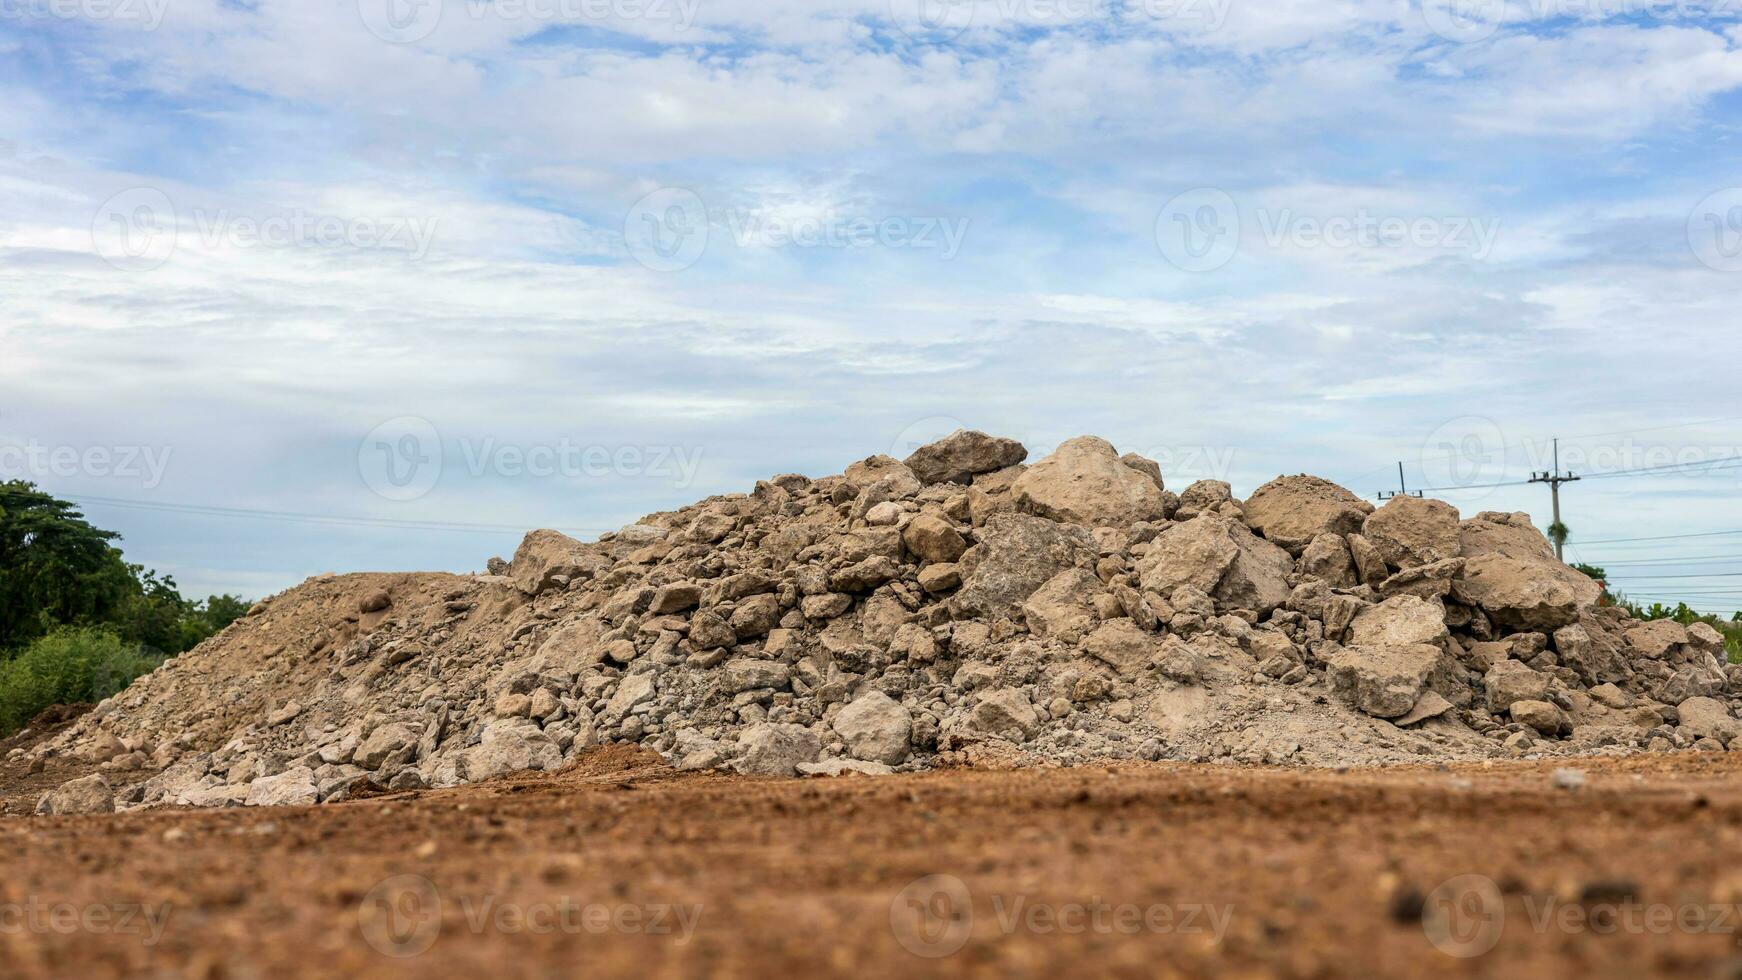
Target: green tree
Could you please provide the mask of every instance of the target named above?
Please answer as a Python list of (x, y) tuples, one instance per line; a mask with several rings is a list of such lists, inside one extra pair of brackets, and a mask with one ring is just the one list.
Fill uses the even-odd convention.
[(89, 525), (71, 503), (54, 498), (24, 481), (0, 482), (0, 649), (12, 649), (48, 632), (54, 625), (102, 622), (112, 617), (138, 588), (136, 578), (112, 543), (119, 535)]

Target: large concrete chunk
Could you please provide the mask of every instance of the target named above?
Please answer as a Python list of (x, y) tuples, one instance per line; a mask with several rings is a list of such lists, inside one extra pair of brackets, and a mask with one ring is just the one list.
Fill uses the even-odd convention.
[(909, 756), (912, 721), (909, 711), (898, 702), (879, 691), (872, 691), (860, 697), (841, 710), (834, 720), (833, 727), (845, 743), (850, 754), (856, 759), (893, 765), (902, 763)]
[(1546, 573), (1554, 562), (1520, 560), (1492, 553), (1467, 560), (1462, 577), (1454, 582), (1454, 593), (1467, 604), (1479, 607), (1496, 623), (1514, 629), (1549, 633), (1578, 621), (1582, 603), (1580, 592), (1563, 579)]
[(959, 429), (948, 436), (915, 450), (904, 462), (919, 480), (926, 485), (948, 482), (967, 484), (978, 474), (994, 472), (1025, 461), (1028, 454), (1022, 444), (1014, 440), (992, 436), (979, 431)]
[(1411, 712), (1426, 691), (1436, 672), (1442, 669), (1444, 654), (1438, 647), (1423, 644), (1393, 646), (1347, 647), (1333, 653), (1328, 660), (1327, 677), (1331, 690), (1359, 710), (1378, 718), (1399, 718)]
[(1444, 608), (1438, 603), (1410, 595), (1399, 595), (1376, 605), (1365, 607), (1354, 618), (1350, 626), (1350, 644), (1358, 646), (1387, 646), (1429, 644), (1443, 647), (1450, 636), (1444, 621)]
[(1107, 440), (1085, 436), (1066, 441), (1051, 455), (1031, 466), (1011, 487), (1018, 507), (1027, 513), (1086, 526), (1126, 526), (1141, 521), (1161, 519), (1163, 514), (1162, 491), (1151, 478), (1122, 462), (1116, 449)]
[(1097, 553), (1093, 538), (1085, 529), (1029, 515), (1007, 513), (993, 515), (979, 533), (980, 543), (967, 552), (960, 563), (963, 573), (963, 584), (952, 601), (958, 616), (998, 616), (1017, 620), (1023, 603), (1046, 582), (1065, 570), (1092, 565)]
[(1361, 529), (1362, 536), (1373, 545), (1390, 568), (1403, 569), (1459, 557), (1461, 552), (1459, 516), (1457, 509), (1443, 501), (1398, 495), (1367, 517)]
[(46, 794), (39, 801), (35, 812), (42, 815), (67, 815), (105, 813), (114, 811), (114, 800), (111, 788), (102, 775), (95, 774), (69, 781)]
[(1264, 615), (1287, 601), (1290, 591), (1287, 579), (1293, 568), (1293, 559), (1279, 547), (1254, 535), (1244, 524), (1217, 515), (1206, 515), (1169, 528), (1156, 538), (1138, 568), (1143, 588), (1168, 596), (1181, 586), (1190, 586), (1210, 594), (1223, 609), (1249, 609)]
[(1342, 487), (1318, 477), (1304, 475), (1279, 477), (1260, 488), (1244, 502), (1244, 519), (1253, 531), (1299, 558), (1314, 539), (1323, 534), (1345, 535), (1359, 531), (1372, 506)]
[(744, 730), (737, 741), (744, 753), (738, 763), (739, 771), (747, 775), (787, 777), (797, 775), (799, 764), (816, 762), (821, 753), (821, 741), (815, 733), (806, 727), (793, 724), (759, 723)]
[(517, 550), (510, 567), (510, 574), (517, 586), (528, 595), (536, 595), (565, 582), (591, 577), (600, 559), (588, 553), (588, 546), (557, 531), (542, 528), (528, 533)]

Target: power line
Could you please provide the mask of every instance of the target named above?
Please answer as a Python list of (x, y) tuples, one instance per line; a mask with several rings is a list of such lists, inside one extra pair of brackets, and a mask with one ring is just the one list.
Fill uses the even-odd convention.
[(1725, 572), (1723, 573), (1710, 573), (1679, 575), (1629, 576), (1623, 576), (1626, 580), (1636, 581), (1659, 580), (1673, 580), (1742, 577), (1742, 572)]
[(1742, 530), (1728, 530), (1645, 537), (1601, 539), (1582, 541), (1581, 545), (1611, 544), (1689, 539), (1742, 534)]

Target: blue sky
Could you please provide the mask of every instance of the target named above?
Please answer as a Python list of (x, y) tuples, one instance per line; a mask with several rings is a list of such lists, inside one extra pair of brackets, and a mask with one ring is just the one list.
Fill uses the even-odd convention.
[(85, 501), (92, 519), (123, 532), (129, 557), (175, 574), (187, 590), (265, 594), (329, 569), (477, 569), (534, 525), (596, 532), (785, 470), (818, 474), (967, 425), (1021, 438), (1035, 451), (1087, 432), (1161, 460), (1170, 485), (1223, 477), (1243, 495), (1278, 473), (1317, 472), (1367, 495), (1394, 485), (1396, 464), (1467, 512), (1521, 509), (1548, 523), (1548, 491), (1522, 485), (1560, 435), (1564, 463), (1589, 474), (1688, 464), (1572, 485), (1564, 497), (1578, 557), (1608, 562), (1633, 593), (1742, 607), (1742, 537), (1612, 541), (1742, 528), (1742, 406), (1734, 395), (1742, 276), (1742, 8), (1724, 4), (1579, 0), (1376, 2), (1193, 0), (273, 0), (12, 0), (0, 15), (0, 472)]

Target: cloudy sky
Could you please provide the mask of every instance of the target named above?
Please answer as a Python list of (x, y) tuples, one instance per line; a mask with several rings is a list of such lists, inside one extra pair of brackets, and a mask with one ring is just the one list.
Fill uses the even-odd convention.
[(123, 534), (128, 557), (174, 574), (188, 592), (268, 593), (325, 570), (477, 569), (536, 525), (590, 534), (779, 472), (823, 473), (966, 426), (1022, 438), (1034, 452), (1086, 432), (1160, 460), (1171, 486), (1223, 477), (1243, 496), (1278, 473), (1315, 472), (1369, 496), (1405, 478), (1468, 511), (1525, 509), (1548, 524), (1547, 488), (1511, 485), (1551, 465), (1548, 439), (1561, 436), (1562, 465), (1595, 477), (1563, 493), (1577, 557), (1603, 562), (1633, 594), (1742, 607), (1742, 534), (1670, 537), (1742, 529), (1738, 310), (1742, 294), (1742, 4), (1625, 0), (959, 0), (0, 0), (0, 476), (32, 479)]

